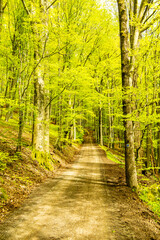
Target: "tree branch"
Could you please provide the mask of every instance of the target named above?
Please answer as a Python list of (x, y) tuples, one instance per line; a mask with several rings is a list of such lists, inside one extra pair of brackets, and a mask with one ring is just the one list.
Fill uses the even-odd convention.
[[(69, 43), (67, 44), (65, 46), (60, 49), (58, 49), (58, 45), (55, 50), (51, 53), (43, 57), (43, 60), (44, 58), (47, 58), (52, 56), (58, 53), (62, 50), (67, 47), (66, 46), (68, 46), (69, 45)], [(58, 49), (58, 50), (57, 49)]]
[(53, 6), (57, 1), (57, 0), (53, 1), (46, 9), (47, 10)]
[(138, 159), (139, 151), (141, 148), (143, 141), (143, 137), (144, 139), (145, 132), (147, 128), (150, 124), (147, 124), (142, 132), (142, 135), (139, 147), (136, 149), (136, 155), (135, 160), (137, 163)]
[(149, 9), (149, 5), (152, 1), (153, 0), (148, 0), (148, 1), (145, 6), (144, 10), (142, 14), (143, 14), (141, 18), (140, 19), (141, 24), (145, 18), (147, 13), (148, 13), (150, 8)]
[(71, 84), (69, 84), (65, 85), (63, 89), (62, 89), (60, 93), (59, 93), (55, 96), (52, 98), (51, 99), (47, 105), (46, 104), (45, 111), (49, 105), (50, 105), (52, 101), (62, 94), (68, 86), (71, 87), (73, 83), (75, 80), (76, 79), (74, 79)]
[(142, 0), (139, 8), (138, 18), (140, 18), (141, 19), (143, 15), (143, 13), (145, 9), (147, 2), (147, 0)]
[(138, 1), (136, 0), (134, 2), (134, 16), (137, 16), (137, 11)]
[(8, 3), (8, 1), (7, 1), (2, 9), (3, 13)]
[(155, 104), (157, 105), (157, 101), (159, 100), (156, 99), (152, 101), (153, 102), (148, 103), (143, 106), (142, 105), (141, 103), (140, 106), (138, 110), (139, 115), (140, 114), (142, 110), (143, 110), (147, 107), (151, 106)]
[(25, 0), (21, 0), (22, 3), (25, 10), (28, 16), (29, 14), (30, 16), (29, 10), (28, 10), (24, 1)]
[(44, 55), (46, 47), (47, 42), (49, 35), (50, 34), (47, 34), (44, 44), (42, 55), (37, 63), (33, 69), (29, 77), (27, 85), (24, 89), (22, 95), (22, 99), (24, 95), (29, 86), (29, 85), (31, 78), (35, 71), (38, 66), (41, 62), (44, 57)]
[(52, 101), (62, 94), (65, 90), (67, 86), (67, 84), (61, 91), (61, 92), (54, 96), (54, 97), (50, 99), (49, 103), (46, 105), (45, 110), (46, 110), (49, 105), (50, 105)]
[[(157, 11), (158, 10), (154, 10), (152, 13), (152, 14), (149, 15), (145, 20), (143, 24), (145, 24)], [(159, 4), (159, 6), (160, 6), (160, 5)]]
[(142, 33), (151, 27), (159, 18), (158, 16), (156, 17), (152, 20), (152, 21), (147, 24), (141, 29), (140, 33)]

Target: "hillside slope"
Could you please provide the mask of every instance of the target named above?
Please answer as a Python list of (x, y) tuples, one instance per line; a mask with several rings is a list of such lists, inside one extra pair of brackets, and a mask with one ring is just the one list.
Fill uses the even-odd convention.
[(22, 206), (13, 212), (4, 223), (0, 225), (0, 239), (3, 240), (45, 240), (53, 239), (76, 240), (152, 240), (160, 240), (160, 219), (156, 216), (147, 208), (145, 204), (141, 202), (136, 193), (131, 190), (125, 183), (125, 170), (117, 164), (107, 158), (104, 151), (96, 144), (89, 143), (83, 145), (74, 163), (70, 164), (67, 169), (58, 172), (54, 178), (47, 181), (39, 186), (35, 190), (25, 202)]
[(16, 153), (17, 138), (18, 132), (18, 128), (15, 120), (11, 119), (8, 123), (3, 120), (0, 120), (0, 222), (2, 222), (5, 218), (9, 212), (13, 211), (13, 209), (18, 207), (30, 193), (33, 189), (38, 184), (42, 182), (47, 178), (52, 178), (59, 167), (65, 167), (68, 162), (72, 161), (75, 154), (78, 150), (78, 146), (67, 146), (63, 149), (63, 153), (55, 149), (54, 149), (53, 145), (55, 141), (56, 137), (56, 129), (54, 132), (52, 125), (51, 137), (51, 141), (50, 150), (52, 158), (52, 167), (50, 170), (43, 167), (36, 160), (32, 159), (31, 142), (31, 127), (27, 125), (24, 130), (23, 138), (22, 143), (23, 141), (22, 152), (20, 153)]

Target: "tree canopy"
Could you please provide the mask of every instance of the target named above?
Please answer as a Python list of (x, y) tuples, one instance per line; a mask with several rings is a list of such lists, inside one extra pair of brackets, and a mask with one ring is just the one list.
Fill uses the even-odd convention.
[[(124, 153), (126, 157), (126, 170), (127, 182), (129, 186), (136, 187), (137, 183), (131, 180), (134, 172), (136, 179), (136, 167), (144, 172), (150, 170), (158, 173), (160, 166), (160, 75), (159, 63), (160, 43), (160, 31), (159, 25), (160, 17), (160, 5), (158, 1), (135, 0), (119, 1), (111, 1), (102, 7), (98, 1), (92, 0), (51, 0), (0, 0), (0, 116), (3, 121), (9, 121), (14, 117), (19, 130), (16, 149), (19, 153), (23, 145), (22, 140), (24, 125), (30, 126), (32, 138), (31, 142), (33, 157), (42, 161), (47, 161), (51, 158), (49, 148), (53, 129), (58, 132), (52, 143), (57, 149), (62, 149), (65, 144), (72, 144), (72, 142), (83, 143), (83, 136), (92, 133), (95, 142)], [(117, 8), (119, 6), (119, 14)]]

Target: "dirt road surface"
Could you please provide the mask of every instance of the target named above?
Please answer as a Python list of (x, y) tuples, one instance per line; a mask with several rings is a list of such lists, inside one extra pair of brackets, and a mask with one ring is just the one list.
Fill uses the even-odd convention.
[(149, 211), (133, 192), (125, 185), (124, 176), (124, 169), (120, 168), (117, 164), (112, 162), (105, 157), (104, 151), (100, 149), (97, 145), (91, 144), (84, 144), (75, 162), (66, 169), (59, 172), (55, 178), (50, 180), (36, 188), (36, 189), (25, 202), (22, 207), (13, 212), (8, 218), (0, 227), (0, 240), (90, 240), (123, 240), (121, 239), (130, 240), (134, 239), (139, 240), (156, 240), (160, 239), (160, 227), (159, 223), (155, 221), (153, 213)]

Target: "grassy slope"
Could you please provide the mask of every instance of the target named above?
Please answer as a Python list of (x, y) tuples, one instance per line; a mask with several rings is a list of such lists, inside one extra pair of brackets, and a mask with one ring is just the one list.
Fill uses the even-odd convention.
[[(159, 176), (155, 176), (150, 173), (148, 176), (143, 175), (139, 169), (138, 171), (138, 180), (139, 184), (138, 193), (140, 198), (145, 202), (146, 202), (150, 209), (160, 217), (160, 178)], [(101, 146), (101, 147), (106, 153), (107, 158), (119, 164), (120, 167), (124, 167), (124, 164), (125, 160), (123, 155), (118, 153), (112, 149), (110, 149), (104, 146)]]
[[(32, 159), (31, 154), (31, 149), (30, 145), (31, 141), (31, 126), (25, 125), (23, 136), (23, 140), (22, 153), (18, 154), (15, 153), (17, 142), (18, 129), (16, 121), (11, 119), (8, 123), (3, 120), (0, 120), (0, 221), (3, 221), (7, 214), (8, 213), (21, 204), (35, 186), (49, 177), (53, 177), (56, 170), (58, 168), (62, 165), (66, 166), (65, 165), (68, 161), (72, 160), (77, 148), (73, 147), (68, 147), (61, 153), (53, 148), (52, 144), (50, 146), (50, 150), (52, 155), (53, 161), (52, 165), (54, 170), (48, 170), (41, 167), (37, 161)], [(51, 144), (54, 143), (57, 135), (56, 127), (51, 124)]]

